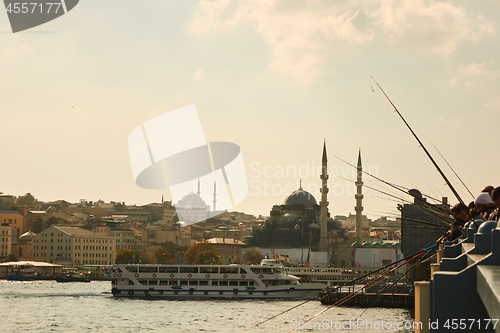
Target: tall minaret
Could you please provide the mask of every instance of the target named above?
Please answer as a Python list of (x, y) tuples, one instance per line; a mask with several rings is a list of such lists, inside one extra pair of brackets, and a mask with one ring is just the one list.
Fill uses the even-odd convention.
[(362, 180), (362, 172), (361, 155), (359, 150), (357, 166), (357, 178), (356, 182), (357, 192), (355, 195), (356, 201), (356, 205), (355, 209), (356, 213), (356, 239), (361, 242), (362, 234), (362, 210), (363, 212), (362, 201), (363, 197), (362, 190), (363, 183)]
[(214, 180), (214, 186), (213, 201), (213, 210), (215, 213), (216, 209), (216, 183)]
[(320, 238), (319, 251), (328, 251), (328, 247), (327, 222), (327, 217), (328, 211), (327, 207), (328, 205), (327, 196), (328, 192), (327, 181), (329, 177), (327, 174), (327, 161), (326, 144), (326, 140), (324, 143), (322, 161), (322, 174), (319, 176), (322, 181), (322, 186), (320, 190), (321, 194), (320, 211)]
[(199, 197), (201, 193), (200, 190), (200, 181), (198, 178), (198, 189), (197, 194)]

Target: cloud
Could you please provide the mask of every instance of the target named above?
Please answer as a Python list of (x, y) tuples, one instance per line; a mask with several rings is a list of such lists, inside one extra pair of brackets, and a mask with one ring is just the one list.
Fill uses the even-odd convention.
[(343, 2), (338, 2), (311, 0), (300, 1), (290, 0), (241, 0), (236, 2), (237, 7), (228, 0), (216, 1), (201, 0), (192, 22), (191, 29), (194, 33), (201, 34), (232, 31), (238, 24), (249, 24), (254, 26), (255, 30), (267, 44), (271, 46), (273, 58), (270, 65), (270, 69), (290, 75), (299, 80), (313, 80), (324, 72), (323, 66), (330, 51), (341, 42), (351, 45), (362, 45), (374, 39), (374, 33), (369, 29), (360, 29), (354, 24), (355, 19), (361, 21), (369, 19), (357, 9), (345, 8)]
[(481, 62), (483, 63), (472, 63), (466, 66), (462, 67), (459, 68), (459, 71), (467, 75), (472, 76), (486, 76), (490, 78), (494, 78), (499, 74), (496, 72), (485, 68), (485, 62)]
[(455, 117), (457, 116), (452, 116), (446, 117), (442, 115), (440, 115), (437, 122), (445, 124), (446, 123), (455, 125), (460, 124), (461, 124), (464, 118), (463, 116)]
[(204, 76), (203, 71), (202, 69), (197, 69), (199, 70), (195, 70), (195, 81), (199, 82)]
[(448, 56), (455, 50), (459, 42), (466, 41), (475, 41), (484, 34), (494, 32), (495, 23), (480, 15), (475, 16), (467, 13), (466, 9), (460, 6), (455, 6), (450, 3), (439, 2), (430, 0), (380, 0), (380, 9), (374, 12), (374, 17), (379, 18), (379, 24), (389, 42), (407, 43), (420, 49), (439, 53), (443, 56)]
[(13, 57), (30, 52), (32, 49), (25, 43), (24, 43), (19, 47), (12, 48), (8, 48), (4, 51), (6, 57)]
[(191, 31), (201, 35), (217, 32), (231, 32), (241, 25), (251, 26), (272, 50), (272, 58), (269, 68), (297, 79), (310, 81), (325, 73), (324, 65), (329, 56), (346, 45), (364, 45), (373, 41), (378, 37), (382, 40), (389, 43), (407, 44), (421, 51), (430, 51), (448, 57), (462, 41), (477, 41), (483, 34), (494, 32), (495, 23), (480, 15), (474, 15), (467, 12), (465, 8), (448, 3), (431, 0), (342, 0), (338, 1), (322, 0), (220, 0), (213, 1), (200, 0), (191, 23)]
[(484, 106), (489, 108), (500, 109), (500, 99), (496, 99), (498, 100), (492, 100), (485, 103)]

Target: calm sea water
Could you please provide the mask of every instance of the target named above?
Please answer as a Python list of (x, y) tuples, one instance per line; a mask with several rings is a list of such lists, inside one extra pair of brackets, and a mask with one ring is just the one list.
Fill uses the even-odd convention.
[[(16, 282), (0, 280), (0, 311), (2, 315), (1, 332), (161, 332), (242, 332), (275, 315), (302, 303), (304, 301), (258, 301), (254, 300), (236, 301), (206, 300), (199, 301), (116, 299), (110, 293), (111, 286), (109, 282), (75, 283), (59, 283), (50, 281)], [(374, 331), (399, 332), (413, 332), (414, 329), (396, 329), (397, 322), (408, 327), (414, 323), (409, 311), (401, 309), (385, 309), (375, 308), (369, 309), (363, 314), (364, 308), (331, 308), (310, 322), (310, 328), (298, 329), (294, 332), (370, 332)], [(326, 308), (317, 301), (311, 301), (254, 328), (248, 332), (287, 332)], [(350, 320), (352, 324), (363, 321), (365, 326), (348, 326)], [(387, 329), (389, 321), (394, 329)], [(383, 330), (379, 325), (385, 325)]]

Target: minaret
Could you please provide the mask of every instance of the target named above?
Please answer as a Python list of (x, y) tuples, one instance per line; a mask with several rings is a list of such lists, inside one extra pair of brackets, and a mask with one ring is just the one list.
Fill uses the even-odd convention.
[(200, 181), (198, 178), (198, 189), (197, 194), (199, 197), (201, 192), (200, 191)]
[(319, 176), (322, 182), (322, 186), (320, 190), (321, 194), (320, 211), (320, 236), (319, 251), (328, 251), (328, 247), (327, 222), (327, 217), (328, 211), (327, 207), (328, 205), (327, 196), (328, 192), (327, 181), (329, 177), (327, 174), (327, 161), (326, 144), (326, 140), (324, 143), (322, 161), (322, 174)]
[(215, 213), (216, 209), (216, 183), (214, 180), (214, 186), (213, 201), (213, 210)]
[(357, 192), (355, 195), (356, 201), (356, 205), (355, 209), (356, 213), (356, 237), (357, 241), (361, 241), (362, 235), (362, 210), (363, 212), (362, 201), (363, 198), (362, 189), (363, 184), (362, 179), (362, 172), (361, 155), (359, 150), (357, 166), (357, 178), (356, 182)]

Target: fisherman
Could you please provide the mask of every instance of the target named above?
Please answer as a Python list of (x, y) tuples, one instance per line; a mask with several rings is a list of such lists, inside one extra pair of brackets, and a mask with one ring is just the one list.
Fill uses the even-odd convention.
[(490, 214), (489, 219), (490, 220), (498, 222), (500, 217), (500, 186), (498, 187), (497, 187), (492, 191), (491, 196), (492, 200), (496, 207), (496, 209)]
[(486, 192), (481, 192), (476, 198), (474, 202), (477, 209), (481, 214), (482, 215), (482, 219), (485, 221), (489, 220), (490, 215), (496, 208), (495, 204), (494, 204), (490, 195)]
[(491, 197), (492, 193), (493, 189), (494, 191), (494, 187), (490, 185), (486, 186), (481, 190), (481, 193), (488, 193)]
[(452, 217), (453, 216), (454, 220), (451, 224), (450, 230), (444, 235), (439, 238), (436, 242), (438, 244), (443, 243), (446, 241), (452, 241), (462, 236), (462, 228), (465, 223), (469, 220), (468, 207), (461, 203), (457, 203), (452, 207), (451, 212)]

